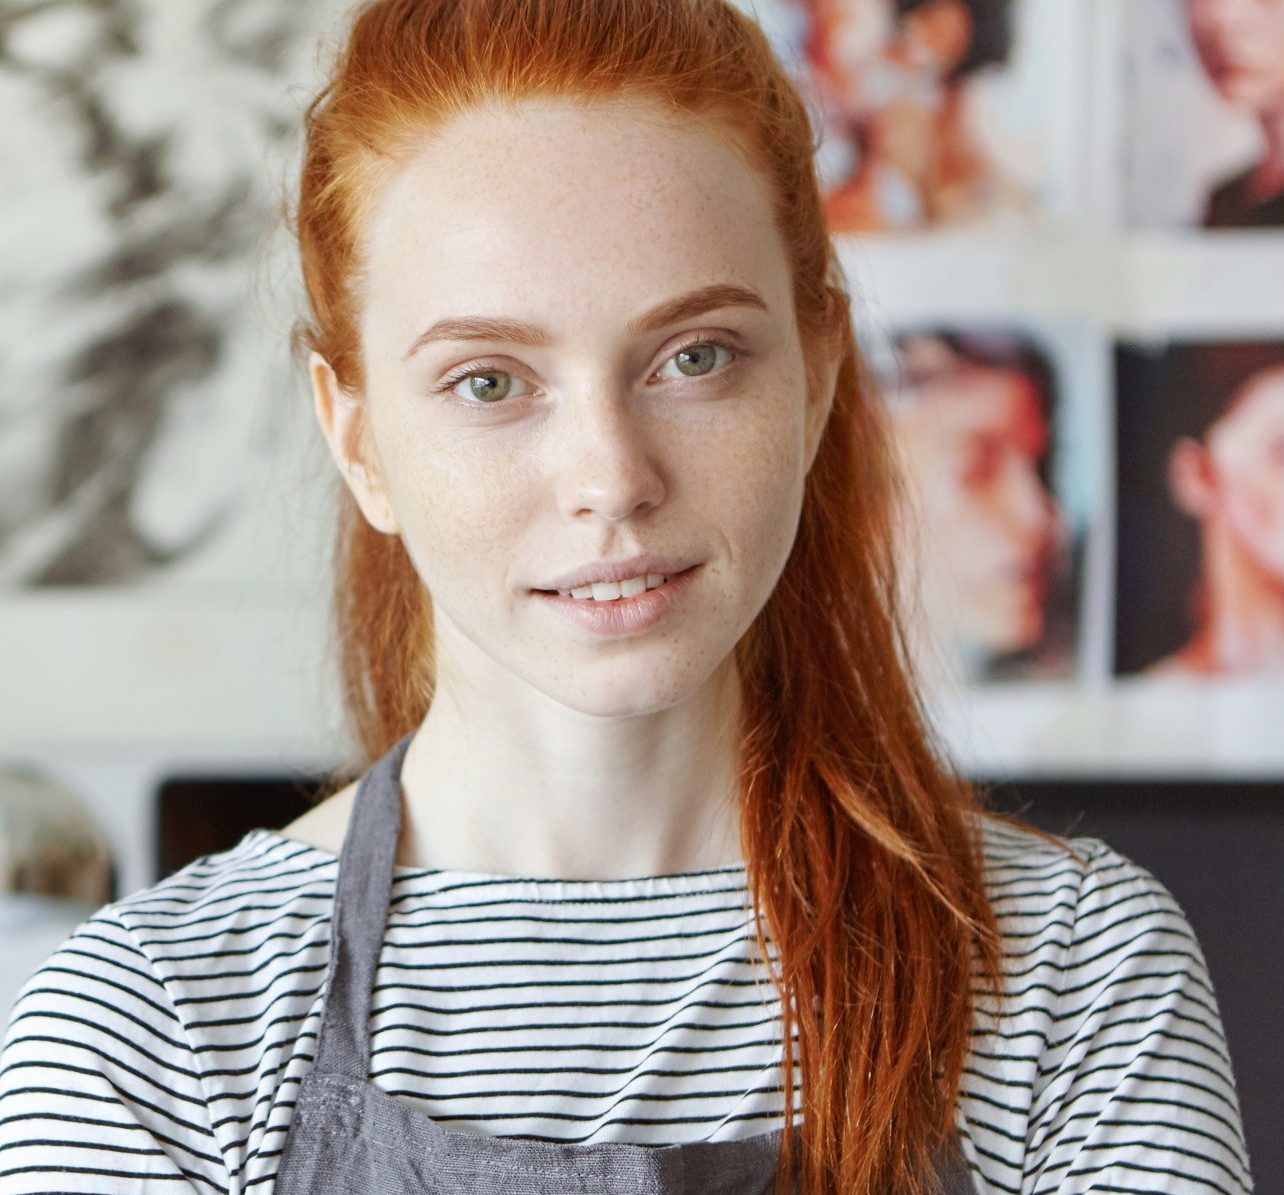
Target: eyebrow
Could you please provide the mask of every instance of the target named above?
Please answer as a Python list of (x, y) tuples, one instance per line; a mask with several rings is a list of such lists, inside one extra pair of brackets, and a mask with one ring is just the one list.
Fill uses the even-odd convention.
[[(768, 306), (758, 293), (749, 288), (734, 284), (720, 283), (706, 286), (659, 304), (626, 325), (627, 334), (634, 335), (657, 331), (673, 323), (723, 307), (744, 306), (769, 311)], [(533, 325), (510, 319), (476, 316), (442, 318), (422, 332), (410, 346), (403, 359), (408, 359), (426, 345), (435, 341), (478, 339), (507, 341), (532, 346), (548, 344), (549, 336), (545, 331)]]

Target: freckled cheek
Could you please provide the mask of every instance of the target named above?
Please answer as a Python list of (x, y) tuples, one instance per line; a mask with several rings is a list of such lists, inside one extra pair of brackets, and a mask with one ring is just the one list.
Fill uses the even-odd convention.
[(801, 435), (796, 426), (778, 420), (746, 426), (726, 438), (716, 470), (710, 469), (709, 519), (725, 528), (733, 551), (742, 557), (741, 564), (757, 568), (782, 566), (794, 539), (804, 480)]
[(404, 542), (424, 582), (435, 592), (445, 594), (447, 590), (505, 578), (514, 565), (512, 544), (521, 529), (524, 501), (517, 477), (497, 477), (468, 460), (427, 460), (407, 458), (388, 462), (393, 506)]

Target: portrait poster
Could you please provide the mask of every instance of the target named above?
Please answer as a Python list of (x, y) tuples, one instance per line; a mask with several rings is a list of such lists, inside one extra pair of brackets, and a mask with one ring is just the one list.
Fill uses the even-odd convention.
[(1258, 678), (1284, 680), (1284, 340), (1121, 342), (1116, 349), (1116, 612), (1114, 666), (1117, 674), (1163, 681), (1213, 683)]
[(910, 233), (929, 230), (1012, 232), (1063, 222), (1077, 210), (1081, 193), (1073, 162), (1084, 114), (1074, 103), (1085, 30), (1074, 0), (745, 0), (769, 32), (808, 97), (822, 134), (818, 165), (831, 229), (840, 234)]
[(1284, 5), (1247, 0), (1130, 0), (1120, 6), (1122, 87), (1121, 126), (1124, 224), (1133, 228), (1216, 229), (1284, 227), (1284, 15)]
[(902, 603), (911, 630), (918, 671), (934, 687), (1013, 681), (1067, 681), (1077, 676), (1081, 652), (1086, 542), (1094, 494), (1082, 391), (1085, 383), (1074, 329), (1009, 322), (967, 325), (943, 321), (902, 324), (881, 337), (866, 332), (867, 353), (876, 367), (887, 412), (887, 424), (905, 487), (898, 513)]

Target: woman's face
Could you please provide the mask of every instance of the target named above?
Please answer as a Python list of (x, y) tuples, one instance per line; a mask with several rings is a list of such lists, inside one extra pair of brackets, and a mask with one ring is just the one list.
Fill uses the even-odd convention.
[[(442, 129), (396, 171), (366, 228), (363, 315), (367, 478), (351, 484), (375, 525), (398, 530), (434, 603), (439, 679), (464, 680), (483, 697), (521, 684), (576, 710), (602, 717), (650, 712), (675, 704), (710, 679), (762, 608), (781, 573), (795, 538), (805, 477), (827, 413), (827, 402), (808, 405), (787, 260), (773, 224), (766, 187), (721, 134), (696, 119), (673, 119), (656, 106), (614, 101), (588, 106), (548, 102), (470, 111)], [(608, 634), (581, 625), (577, 601), (546, 594), (571, 570), (645, 555), (662, 555), (693, 567), (657, 622), (630, 632)], [(314, 367), (319, 409), (341, 462), (349, 458), (352, 438), (342, 401), (327, 419), (326, 370)], [(438, 326), (463, 320), (509, 321), (518, 327)], [(825, 366), (821, 395), (831, 396), (834, 372)]]
[(1284, 586), (1284, 368), (1256, 375), (1240, 392), (1229, 411), (1211, 428), (1206, 440), (1212, 482), (1209, 506), (1204, 515), (1218, 520), (1241, 555), (1280, 586)]
[(964, 365), (918, 387), (914, 395), (895, 409), (894, 427), (918, 503), (916, 533), (922, 539), (921, 596), (932, 627), (991, 652), (1008, 652), (1033, 646), (1043, 632), (1048, 572), (1058, 530), (1057, 509), (1038, 472), (1047, 444), (1047, 430), (1036, 392), (1025, 374), (1009, 369)]
[(937, 92), (970, 48), (973, 29), (966, 7), (956, 0), (934, 0), (908, 13), (900, 14), (891, 0), (813, 0), (809, 11), (824, 42), (825, 51), (848, 116), (867, 116), (897, 104), (908, 102), (936, 102)]
[(871, 69), (875, 69), (890, 56), (897, 31), (895, 10), (890, 0), (818, 0), (812, 6), (813, 20), (822, 32), (827, 50), (835, 64), (848, 73), (857, 75)]
[(1187, 16), (1195, 47), (1213, 84), (1228, 101), (1262, 113), (1284, 108), (1284, 0), (1187, 0)]

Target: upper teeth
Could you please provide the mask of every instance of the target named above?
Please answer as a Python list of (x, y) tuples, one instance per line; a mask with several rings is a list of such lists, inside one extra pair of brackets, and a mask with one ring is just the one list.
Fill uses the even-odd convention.
[(577, 599), (590, 599), (600, 601), (614, 600), (623, 597), (632, 597), (662, 584), (668, 579), (664, 576), (648, 574), (627, 579), (620, 582), (597, 582), (570, 590), (558, 590), (560, 596), (571, 596)]

